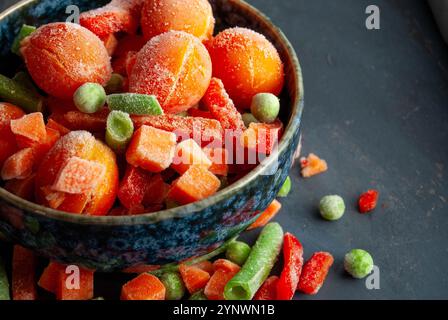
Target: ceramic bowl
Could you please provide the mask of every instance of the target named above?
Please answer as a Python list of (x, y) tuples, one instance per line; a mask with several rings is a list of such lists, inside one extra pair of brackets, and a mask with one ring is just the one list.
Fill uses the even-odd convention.
[[(299, 139), (301, 114), (303, 109), (303, 86), (300, 66), (293, 48), (285, 36), (265, 15), (243, 1), (233, 0), (211, 0), (217, 22), (217, 31), (233, 26), (249, 27), (263, 34), (272, 41), (277, 48), (285, 65), (286, 84), (281, 97), (282, 111), (281, 117), (286, 126), (284, 134), (278, 148), (278, 155), (268, 157), (256, 168), (244, 177), (215, 195), (202, 201), (185, 206), (150, 214), (118, 217), (95, 217), (71, 214), (46, 208), (19, 198), (0, 187), (0, 231), (13, 241), (31, 249), (40, 255), (68, 264), (77, 264), (103, 271), (113, 271), (144, 264), (161, 265), (208, 253), (218, 247), (225, 241), (239, 234), (250, 225), (275, 197), (288, 174)], [(63, 21), (67, 18), (66, 7), (71, 4), (78, 5), (81, 11), (104, 5), (104, 1), (78, 0), (24, 0), (0, 14), (0, 72), (11, 76), (20, 64), (21, 60), (8, 52), (13, 39), (22, 24), (39, 25), (55, 21)]]

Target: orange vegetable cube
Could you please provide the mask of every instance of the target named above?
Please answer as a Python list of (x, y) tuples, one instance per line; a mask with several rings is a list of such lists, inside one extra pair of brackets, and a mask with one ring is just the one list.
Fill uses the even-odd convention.
[(41, 188), (44, 194), (50, 208), (55, 209), (57, 209), (62, 205), (66, 198), (65, 193), (57, 191), (52, 190), (51, 186), (47, 186)]
[(207, 260), (201, 262), (199, 262), (193, 265), (195, 267), (197, 267), (207, 272), (212, 276), (215, 270), (213, 263)]
[(17, 146), (14, 138), (14, 134), (12, 133), (10, 125), (10, 121), (14, 119), (18, 119), (25, 115), (25, 114), (20, 108), (8, 103), (0, 103), (0, 167), (2, 167), (5, 160), (17, 151)]
[(153, 275), (146, 273), (142, 273), (137, 277), (123, 285), (121, 293), (121, 300), (164, 300), (165, 298), (166, 289), (162, 282), (158, 278)]
[(311, 153), (307, 158), (303, 158), (300, 160), (301, 166), (302, 168), (301, 173), (304, 178), (308, 178), (319, 174), (324, 172), (328, 170), (328, 166), (326, 161), (321, 159), (317, 156), (315, 154)]
[(10, 127), (11, 125), (11, 130), (15, 135), (22, 136), (31, 140), (39, 142), (44, 141), (46, 137), (46, 130), (44, 121), (43, 114), (39, 112), (28, 114), (20, 118), (15, 120), (11, 120)]
[(60, 269), (57, 283), (56, 288), (56, 298), (59, 300), (89, 300), (93, 298), (94, 292), (94, 271), (89, 270), (79, 267), (78, 266), (79, 274), (79, 283), (75, 283), (78, 281), (70, 279), (76, 277), (76, 271), (67, 269), (67, 267)]
[(207, 170), (212, 164), (212, 163), (205, 153), (204, 153), (199, 145), (192, 139), (188, 139), (181, 142), (177, 145), (175, 151), (175, 155), (171, 167), (175, 170), (180, 174), (184, 173), (192, 166), (199, 166), (203, 167)]
[(12, 294), (13, 300), (35, 300), (37, 296), (36, 291), (36, 286), (34, 278), (35, 274), (36, 262), (37, 264), (36, 258), (33, 252), (25, 248), (15, 244), (13, 253), (12, 272)]
[(200, 166), (191, 166), (181, 177), (174, 182), (168, 194), (168, 198), (173, 200), (180, 204), (186, 204), (201, 200), (210, 196), (217, 192), (220, 186), (220, 180), (214, 175), (206, 169)]
[(190, 294), (192, 294), (204, 288), (208, 282), (210, 278), (210, 274), (207, 272), (195, 266), (189, 266), (182, 263), (179, 267), (179, 271), (181, 275), (183, 281), (186, 287)]
[(222, 148), (205, 148), (204, 151), (205, 152), (212, 163), (210, 167), (208, 168), (210, 172), (211, 172), (216, 175), (221, 176), (227, 176), (228, 174), (229, 169), (228, 164), (229, 159), (228, 152), (226, 149)]
[(47, 131), (46, 138), (42, 141), (34, 141), (22, 136), (16, 136), (17, 145), (18, 145), (20, 149), (29, 148), (33, 150), (35, 158), (34, 168), (36, 169), (46, 154), (53, 146), (61, 136), (58, 130), (46, 127), (46, 133)]
[(127, 162), (132, 165), (146, 170), (152, 172), (160, 172), (168, 168), (171, 164), (173, 160), (176, 144), (176, 135), (173, 133), (158, 129), (149, 126), (143, 125), (135, 132), (126, 153)]
[(61, 270), (65, 270), (65, 266), (56, 262), (50, 262), (46, 268), (44, 270), (38, 282), (38, 285), (42, 288), (46, 290), (55, 294), (56, 294), (57, 285), (59, 280), (59, 274)]
[(268, 222), (274, 218), (280, 210), (282, 206), (280, 202), (276, 200), (274, 200), (268, 207), (264, 212), (262, 212), (258, 219), (246, 230), (250, 230), (265, 226)]
[(92, 191), (103, 178), (106, 169), (104, 165), (97, 162), (83, 159), (75, 156), (70, 158), (60, 171), (52, 188), (56, 191), (69, 193), (70, 194), (84, 194)]
[(148, 182), (151, 177), (150, 173), (146, 172), (138, 167), (128, 166), (125, 175), (120, 184), (119, 189), (117, 195), (121, 203), (125, 208), (129, 209), (133, 207), (141, 205), (144, 197), (147, 192)]
[(214, 264), (216, 270), (212, 277), (211, 277), (204, 290), (204, 294), (206, 295), (209, 300), (224, 300), (224, 289), (227, 283), (239, 272), (240, 268), (239, 266), (227, 260), (223, 259), (218, 259)]
[(251, 123), (248, 129), (244, 131), (240, 138), (240, 142), (243, 147), (250, 149), (255, 150), (259, 153), (270, 155), (278, 144), (283, 128), (283, 124), (277, 119), (273, 124), (259, 123)]
[(237, 273), (240, 269), (240, 266), (234, 263), (229, 260), (225, 259), (217, 259), (213, 264), (215, 270), (219, 270), (221, 269), (227, 272)]
[(34, 153), (31, 148), (26, 148), (21, 150), (14, 154), (6, 160), (2, 168), (1, 172), (1, 176), (3, 180), (19, 179), (25, 179), (31, 175), (35, 159)]

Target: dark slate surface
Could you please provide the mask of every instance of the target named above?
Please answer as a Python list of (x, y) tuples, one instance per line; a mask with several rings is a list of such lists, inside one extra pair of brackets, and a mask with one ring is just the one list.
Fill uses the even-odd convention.
[[(282, 201), (284, 208), (278, 218), (286, 230), (296, 234), (304, 245), (307, 259), (313, 251), (328, 250), (335, 256), (335, 263), (324, 286), (314, 299), (431, 299), (448, 298), (448, 232), (448, 49), (441, 37), (425, 1), (411, 0), (379, 0), (373, 1), (355, 0), (333, 1), (325, 0), (301, 1), (271, 0), (250, 0), (251, 3), (266, 13), (287, 35), (297, 50), (304, 73), (306, 96), (306, 108), (303, 120), (303, 153), (315, 152), (328, 161), (330, 169), (326, 174), (307, 180), (300, 179), (298, 166), (292, 169), (293, 190), (288, 199)], [(342, 264), (344, 253), (353, 248), (363, 248), (371, 252), (380, 271), (381, 290), (367, 290), (363, 280), (353, 280), (344, 273)], [(338, 193), (345, 198), (348, 209), (343, 219), (334, 223), (325, 222), (319, 216), (316, 206), (322, 195)], [(363, 216), (356, 212), (357, 195), (369, 188), (378, 188), (382, 194), (380, 206), (374, 214)], [(381, 8), (381, 31), (368, 31), (365, 27), (365, 8), (372, 3)], [(97, 290), (107, 296), (118, 296), (119, 286), (111, 286), (110, 276), (99, 276), (101, 282), (110, 284)], [(1, 1), (1, 10), (14, 1)], [(251, 240), (257, 235), (253, 232), (244, 236)], [(298, 299), (310, 299), (301, 294)]]

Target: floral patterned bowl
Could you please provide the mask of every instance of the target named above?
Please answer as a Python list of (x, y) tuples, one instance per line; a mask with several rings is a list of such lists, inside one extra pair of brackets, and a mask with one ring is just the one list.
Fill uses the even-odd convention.
[[(287, 126), (278, 148), (278, 156), (270, 156), (256, 168), (244, 177), (215, 195), (202, 201), (185, 206), (150, 214), (118, 217), (95, 217), (70, 214), (46, 208), (19, 198), (0, 187), (0, 231), (13, 241), (31, 249), (41, 255), (65, 263), (77, 264), (103, 271), (113, 271), (145, 264), (160, 265), (208, 253), (218, 247), (225, 241), (244, 231), (259, 215), (275, 197), (287, 175), (299, 140), (301, 115), (303, 108), (303, 86), (300, 66), (293, 48), (281, 31), (272, 24), (268, 18), (244, 1), (234, 0), (212, 0), (218, 30), (231, 26), (243, 26), (261, 32), (275, 44), (285, 65), (286, 83), (282, 97), (282, 119)], [(22, 24), (40, 25), (48, 22), (65, 20), (67, 6), (75, 3), (82, 11), (103, 5), (105, 1), (75, 0), (24, 0), (0, 14), (0, 73), (11, 75), (22, 61), (8, 52), (13, 39)]]

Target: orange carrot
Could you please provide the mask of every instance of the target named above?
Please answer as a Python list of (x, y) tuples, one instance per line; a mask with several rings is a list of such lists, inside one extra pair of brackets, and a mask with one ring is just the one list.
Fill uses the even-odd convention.
[(45, 125), (43, 117), (43, 114), (39, 112), (28, 114), (19, 119), (11, 120), (10, 126), (12, 131), (15, 135), (22, 136), (31, 140), (39, 142), (40, 141), (44, 141), (46, 137), (46, 132)]
[(26, 148), (21, 150), (14, 154), (6, 160), (2, 168), (1, 172), (1, 176), (3, 180), (19, 179), (25, 179), (31, 175), (35, 159), (34, 153), (32, 148)]
[(13, 300), (34, 300), (37, 298), (35, 277), (36, 258), (32, 251), (15, 244), (13, 253), (12, 272), (12, 292)]
[(192, 266), (200, 268), (202, 270), (206, 271), (211, 276), (212, 276), (215, 270), (213, 263), (207, 260), (203, 261), (202, 261), (195, 264)]
[(180, 174), (184, 173), (192, 166), (201, 166), (207, 169), (212, 165), (212, 163), (205, 153), (204, 153), (199, 145), (192, 139), (188, 139), (181, 142), (176, 146), (174, 159), (171, 167), (175, 170)]
[(212, 164), (208, 169), (209, 169), (209, 171), (216, 175), (221, 176), (227, 176), (228, 174), (229, 169), (228, 164), (228, 152), (226, 149), (222, 148), (205, 148), (204, 151), (207, 155), (210, 160), (211, 160)]
[(179, 271), (186, 287), (190, 294), (194, 293), (205, 287), (210, 278), (210, 274), (206, 271), (194, 266), (189, 266), (182, 263), (179, 267)]
[(164, 300), (166, 291), (165, 287), (159, 279), (153, 275), (146, 273), (142, 273), (142, 274), (130, 281), (123, 285), (121, 293), (121, 300)]
[(38, 285), (42, 288), (46, 290), (55, 294), (56, 294), (57, 285), (59, 280), (59, 273), (61, 270), (65, 270), (65, 266), (56, 262), (50, 262), (46, 268), (44, 270), (38, 282)]
[(224, 289), (227, 283), (240, 271), (240, 267), (232, 262), (225, 259), (220, 259), (214, 262), (215, 271), (204, 289), (204, 293), (209, 300), (224, 300)]
[(262, 212), (258, 219), (246, 230), (250, 230), (265, 226), (268, 222), (274, 218), (280, 210), (282, 206), (280, 202), (276, 200), (274, 200), (268, 207), (264, 212)]
[[(59, 270), (58, 278), (56, 288), (56, 298), (59, 300), (89, 300), (93, 298), (94, 292), (94, 272), (80, 267), (76, 267), (79, 269), (74, 268), (72, 272), (66, 268), (63, 268)], [(80, 277), (77, 279), (78, 275)]]

